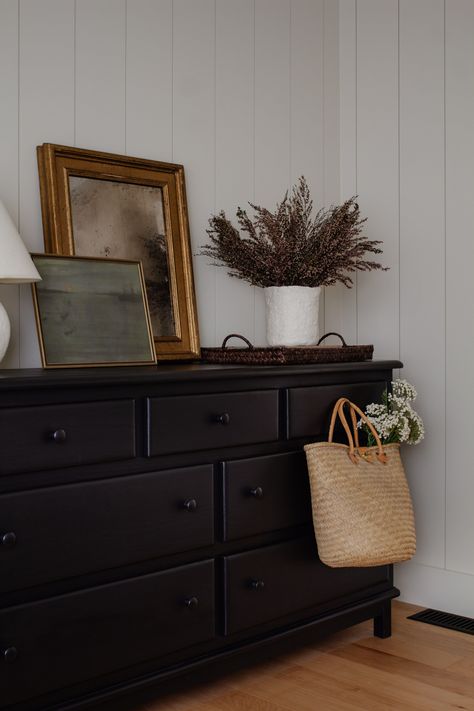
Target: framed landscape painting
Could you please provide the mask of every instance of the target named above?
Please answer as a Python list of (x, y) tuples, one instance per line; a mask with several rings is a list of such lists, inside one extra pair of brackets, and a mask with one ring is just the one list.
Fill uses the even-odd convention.
[(143, 269), (157, 358), (163, 360), (193, 359), (199, 356), (199, 343), (183, 167), (178, 165), (45, 143), (37, 148), (45, 246), (47, 253), (141, 261)]
[(141, 263), (132, 261), (33, 254), (32, 258), (42, 280), (32, 285), (36, 319), (43, 367), (85, 367), (115, 365), (148, 365), (156, 363), (156, 358)]

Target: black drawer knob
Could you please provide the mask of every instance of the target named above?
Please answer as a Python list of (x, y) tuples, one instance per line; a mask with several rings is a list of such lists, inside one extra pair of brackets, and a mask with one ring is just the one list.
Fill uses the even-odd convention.
[(257, 591), (262, 591), (265, 587), (265, 583), (263, 580), (253, 579), (255, 580), (251, 580), (250, 585), (251, 589)]
[(4, 662), (10, 664), (16, 661), (16, 660), (18, 656), (18, 652), (17, 648), (13, 647), (9, 647), (2, 651), (2, 654)]
[(258, 487), (251, 488), (249, 492), (251, 496), (258, 499), (262, 499), (264, 495), (264, 492), (262, 487), (260, 486), (256, 486)]
[(196, 500), (192, 498), (190, 499), (186, 499), (183, 503), (183, 508), (189, 512), (193, 512), (196, 511), (198, 505)]
[(199, 601), (197, 597), (196, 596), (192, 596), (190, 597), (185, 599), (184, 602), (185, 607), (189, 608), (190, 609), (194, 609), (198, 607)]
[(16, 533), (12, 532), (6, 532), (8, 533), (0, 534), (0, 542), (2, 547), (6, 548), (10, 548), (14, 547), (17, 541)]
[(66, 431), (63, 429), (58, 429), (51, 433), (51, 438), (54, 442), (58, 443), (62, 443), (66, 441), (67, 437)]
[(225, 425), (229, 425), (230, 423), (230, 415), (227, 413), (223, 413), (216, 416), (215, 421), (220, 424)]

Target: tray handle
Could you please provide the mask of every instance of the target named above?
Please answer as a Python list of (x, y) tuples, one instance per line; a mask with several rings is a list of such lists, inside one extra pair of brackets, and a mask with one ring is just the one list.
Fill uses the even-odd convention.
[(324, 340), (330, 336), (334, 336), (338, 337), (341, 341), (342, 343), (342, 347), (347, 347), (347, 344), (341, 334), (334, 332), (328, 332), (321, 337), (316, 345), (319, 346)]
[(254, 348), (253, 344), (246, 338), (243, 336), (239, 334), (230, 334), (224, 338), (221, 348), (225, 349), (227, 345), (227, 342), (232, 338), (238, 338), (244, 341), (247, 345), (249, 350), (253, 350)]

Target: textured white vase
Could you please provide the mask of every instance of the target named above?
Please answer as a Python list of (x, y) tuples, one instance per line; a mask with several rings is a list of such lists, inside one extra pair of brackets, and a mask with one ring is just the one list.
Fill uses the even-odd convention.
[(319, 300), (321, 287), (285, 286), (265, 287), (267, 341), (270, 346), (311, 346), (317, 343), (319, 335)]

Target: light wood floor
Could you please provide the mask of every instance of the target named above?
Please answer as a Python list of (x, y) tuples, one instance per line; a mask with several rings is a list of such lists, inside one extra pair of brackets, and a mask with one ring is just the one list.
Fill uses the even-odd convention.
[(393, 636), (385, 640), (373, 638), (371, 623), (367, 622), (335, 635), (324, 641), (215, 681), (179, 691), (160, 699), (136, 706), (133, 711), (381, 711), (396, 709), (406, 711), (447, 711), (451, 709), (474, 710), (474, 637), (409, 620), (405, 617), (421, 608), (395, 602), (393, 606)]

